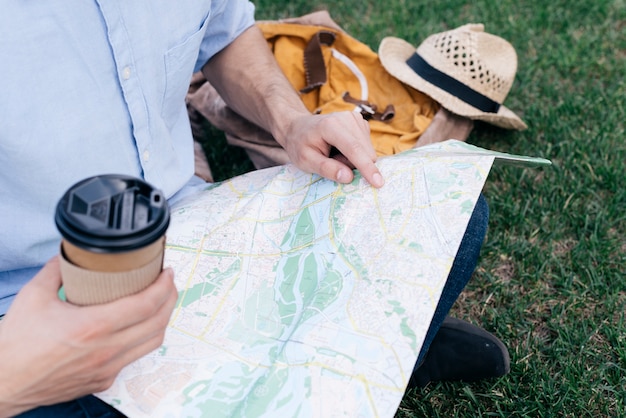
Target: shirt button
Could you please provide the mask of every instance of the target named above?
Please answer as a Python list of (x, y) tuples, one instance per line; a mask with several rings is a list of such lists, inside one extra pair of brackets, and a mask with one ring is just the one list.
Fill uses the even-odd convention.
[(150, 152), (147, 150), (145, 150), (142, 155), (144, 162), (148, 162), (150, 158)]
[(127, 66), (123, 68), (122, 72), (122, 76), (124, 80), (128, 80), (129, 79), (131, 75), (131, 71), (130, 67)]

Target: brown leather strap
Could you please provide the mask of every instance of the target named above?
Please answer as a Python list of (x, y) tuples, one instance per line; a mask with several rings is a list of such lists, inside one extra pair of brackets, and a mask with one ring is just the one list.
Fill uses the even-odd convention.
[(321, 86), (327, 82), (327, 73), (321, 48), (322, 45), (330, 46), (335, 42), (336, 34), (330, 31), (321, 30), (313, 36), (307, 45), (304, 51), (304, 67), (307, 86), (300, 90), (301, 93), (307, 93)]
[(356, 99), (350, 96), (349, 92), (345, 92), (342, 97), (345, 102), (353, 104), (360, 108), (361, 113), (364, 119), (369, 120), (371, 119), (384, 122), (392, 119), (395, 115), (395, 107), (391, 104), (387, 105), (383, 112), (377, 112), (377, 105), (368, 102), (363, 100)]
[[(308, 43), (304, 51), (304, 68), (307, 85), (299, 91), (302, 93), (307, 93), (323, 85), (327, 82), (327, 71), (322, 51), (322, 45), (330, 46), (334, 43), (336, 36), (334, 32), (322, 30), (314, 35)], [(395, 110), (392, 104), (387, 105), (383, 112), (377, 112), (377, 106), (368, 102), (352, 98), (347, 91), (343, 96), (343, 100), (356, 105), (360, 108), (362, 116), (367, 120), (388, 121), (392, 119), (395, 115)]]

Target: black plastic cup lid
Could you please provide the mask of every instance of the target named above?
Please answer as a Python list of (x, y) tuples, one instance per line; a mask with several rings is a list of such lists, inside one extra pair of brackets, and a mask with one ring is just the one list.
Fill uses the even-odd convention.
[(160, 190), (156, 189), (144, 181), (130, 176), (113, 174), (108, 174), (88, 178), (77, 183), (68, 189), (56, 206), (55, 222), (63, 238), (78, 247), (93, 252), (123, 252), (141, 248), (154, 242), (164, 235), (169, 224), (170, 215), (167, 201)]

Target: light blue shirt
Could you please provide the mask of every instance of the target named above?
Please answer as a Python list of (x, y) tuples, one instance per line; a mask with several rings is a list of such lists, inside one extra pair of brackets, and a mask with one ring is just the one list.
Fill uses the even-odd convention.
[(14, 295), (58, 249), (60, 237), (54, 224), (54, 207), (66, 189), (83, 178), (104, 173), (119, 173), (142, 177), (163, 191), (169, 198), (193, 176), (193, 144), (184, 100), (192, 73), (253, 23), (254, 7), (250, 2), (241, 0), (54, 0), (40, 1), (2, 0), (0, 22), (0, 314), (6, 311)]

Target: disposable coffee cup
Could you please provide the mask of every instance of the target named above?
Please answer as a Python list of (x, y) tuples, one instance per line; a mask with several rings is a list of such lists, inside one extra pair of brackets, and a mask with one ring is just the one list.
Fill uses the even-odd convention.
[(139, 292), (149, 286), (158, 276), (162, 269), (166, 230), (169, 225), (170, 216), (168, 204), (162, 192), (143, 180), (126, 175), (108, 174), (87, 178), (69, 188), (57, 204), (55, 215), (55, 223), (62, 236), (60, 264), (64, 292), (67, 301), (80, 306), (106, 303)]

